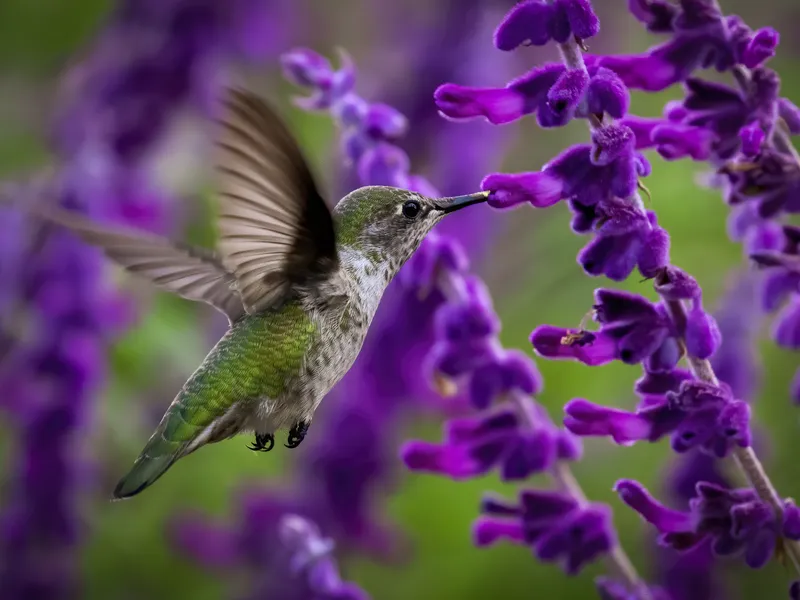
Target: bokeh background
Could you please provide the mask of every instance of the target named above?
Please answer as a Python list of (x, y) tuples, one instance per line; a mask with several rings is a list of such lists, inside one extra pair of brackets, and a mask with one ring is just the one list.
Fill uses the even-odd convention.
[[(267, 456), (246, 451), (244, 436), (206, 448), (181, 461), (157, 484), (130, 502), (108, 502), (113, 484), (129, 467), (174, 394), (224, 330), (224, 320), (208, 308), (161, 295), (108, 267), (108, 276), (136, 306), (131, 327), (107, 345), (108, 374), (88, 401), (90, 415), (71, 438), (68, 455), (82, 467), (72, 474), (73, 517), (78, 526), (73, 545), (40, 540), (38, 560), (55, 561), (76, 573), (80, 597), (100, 600), (190, 598), (200, 600), (230, 597), (240, 573), (205, 568), (175, 547), (174, 522), (188, 516), (237, 528), (243, 499), (297, 488), (298, 473), (319, 453), (310, 441), (291, 453), (279, 447)], [(434, 88), (445, 81), (479, 85), (500, 84), (550, 55), (530, 48), (508, 55), (493, 49), (490, 34), (511, 0), (335, 0), (261, 1), (264, 27), (248, 35), (260, 42), (232, 57), (224, 56), (213, 72), (223, 80), (245, 81), (277, 104), (304, 147), (329, 198), (334, 199), (352, 187), (352, 177), (343, 166), (335, 129), (327, 116), (304, 113), (290, 104), (295, 90), (279, 75), (279, 52), (304, 45), (331, 57), (337, 45), (349, 51), (358, 66), (358, 90), (365, 98), (394, 105), (410, 118), (410, 133), (399, 143), (408, 151), (415, 169), (445, 191), (470, 192), (488, 171), (536, 169), (562, 147), (587, 137), (581, 123), (544, 133), (527, 120), (500, 128), (452, 123), (439, 119), (431, 99)], [(375, 599), (591, 598), (597, 566), (570, 580), (555, 567), (541, 565), (525, 548), (504, 546), (479, 551), (470, 542), (470, 526), (483, 490), (511, 493), (514, 488), (490, 477), (464, 483), (404, 472), (396, 453), (401, 441), (413, 437), (438, 440), (444, 405), (413, 400), (395, 411), (392, 426), (376, 433), (386, 453), (380, 458), (391, 485), (379, 481), (369, 493), (384, 538), (363, 548), (338, 548), (344, 578), (360, 583)], [(3, 0), (0, 4), (0, 178), (14, 181), (66, 160), (53, 150), (54, 117), (73, 99), (63, 77), (90, 52), (114, 5), (108, 0)], [(503, 324), (502, 342), (530, 353), (528, 334), (538, 324), (576, 325), (591, 306), (593, 288), (609, 284), (585, 277), (574, 260), (582, 241), (568, 232), (568, 212), (560, 206), (547, 211), (518, 210), (511, 215), (484, 210), (470, 225), (475, 238), (463, 240), (491, 291)], [(672, 234), (673, 262), (696, 276), (703, 286), (707, 306), (717, 306), (743, 259), (741, 248), (726, 237), (726, 209), (717, 193), (695, 185), (698, 167), (687, 162), (667, 163), (653, 156), (653, 173), (647, 182), (660, 222)], [(202, 110), (191, 103), (171, 123), (165, 143), (153, 149), (148, 175), (169, 200), (170, 232), (203, 244), (212, 241), (212, 201), (207, 192), (207, 131)], [(651, 538), (636, 514), (622, 506), (610, 489), (617, 478), (635, 478), (657, 491), (672, 458), (667, 443), (618, 448), (603, 440), (588, 440), (585, 457), (574, 469), (589, 498), (611, 504), (623, 544), (644, 576), (655, 579)], [(797, 460), (798, 410), (789, 400), (788, 385), (797, 365), (797, 356), (777, 350), (767, 338), (769, 322), (763, 321), (757, 342), (764, 374), (753, 406), (768, 470), (783, 495), (800, 497)], [(590, 369), (576, 364), (538, 361), (547, 386), (540, 399), (558, 421), (565, 401), (582, 396), (600, 403), (631, 407), (637, 370), (619, 365)], [(754, 28), (770, 24), (783, 34), (775, 67), (782, 74), (783, 95), (800, 102), (800, 8), (794, 0), (723, 1), (726, 12), (740, 14)], [(636, 52), (654, 43), (617, 0), (595, 0), (604, 28), (592, 45), (593, 52)], [(7, 516), (17, 498), (24, 448), (19, 422), (7, 410), (2, 420), (0, 513)], [(733, 564), (721, 568), (739, 598), (782, 597), (789, 575), (777, 562), (755, 573)], [(358, 434), (359, 422), (332, 423), (343, 394), (332, 393), (308, 439), (336, 432), (336, 443), (345, 446)], [(656, 116), (672, 92), (634, 97), (633, 113)], [(420, 362), (419, 354), (384, 366), (384, 378)], [(14, 569), (15, 542), (3, 543), (4, 574)], [(402, 329), (413, 316), (399, 311), (393, 325)], [(647, 294), (649, 287), (631, 279), (627, 287)], [(120, 44), (107, 51), (124, 54), (132, 49)], [(365, 352), (381, 352), (374, 343)]]

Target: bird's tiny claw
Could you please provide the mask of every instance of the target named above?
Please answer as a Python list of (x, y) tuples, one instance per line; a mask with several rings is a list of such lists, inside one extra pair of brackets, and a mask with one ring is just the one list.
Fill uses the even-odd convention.
[(247, 448), (253, 451), (263, 452), (267, 452), (273, 449), (274, 445), (274, 434), (256, 434), (254, 442), (247, 446)]
[(310, 423), (306, 421), (302, 421), (295, 424), (290, 430), (287, 442), (284, 446), (290, 449), (298, 447), (302, 442), (305, 439)]

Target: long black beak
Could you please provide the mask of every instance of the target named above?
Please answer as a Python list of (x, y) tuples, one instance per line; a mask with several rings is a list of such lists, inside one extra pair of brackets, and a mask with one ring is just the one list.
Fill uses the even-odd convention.
[(436, 208), (447, 214), (461, 209), (474, 204), (485, 202), (489, 195), (489, 191), (484, 191), (468, 195), (445, 198), (435, 199), (433, 202)]

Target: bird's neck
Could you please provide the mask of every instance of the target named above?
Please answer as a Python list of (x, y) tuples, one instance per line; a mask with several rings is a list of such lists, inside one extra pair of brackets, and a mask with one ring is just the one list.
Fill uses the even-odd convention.
[(400, 267), (378, 252), (343, 245), (338, 248), (341, 268), (345, 277), (350, 281), (354, 291), (359, 297), (362, 304), (362, 309), (371, 317), (377, 309), (384, 291)]

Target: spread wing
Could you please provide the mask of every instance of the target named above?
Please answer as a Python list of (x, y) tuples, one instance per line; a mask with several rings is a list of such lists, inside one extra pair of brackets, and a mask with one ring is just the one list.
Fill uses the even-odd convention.
[(65, 227), (87, 243), (100, 247), (108, 257), (130, 272), (147, 278), (159, 288), (176, 294), (184, 298), (209, 304), (226, 315), (232, 323), (244, 313), (244, 306), (236, 288), (236, 280), (213, 253), (204, 249), (182, 244), (177, 244), (159, 236), (128, 229), (107, 227), (93, 222), (79, 214), (55, 208), (40, 208), (35, 210), (42, 218)]
[(216, 165), (220, 200), (218, 248), (221, 260), (227, 270), (235, 275), (246, 312), (253, 313), (265, 309), (282, 298), (292, 284), (332, 272), (338, 264), (332, 215), (316, 188), (312, 174), (295, 140), (275, 112), (256, 96), (244, 90), (232, 88), (226, 98), (220, 136), (217, 141), (219, 157)]

